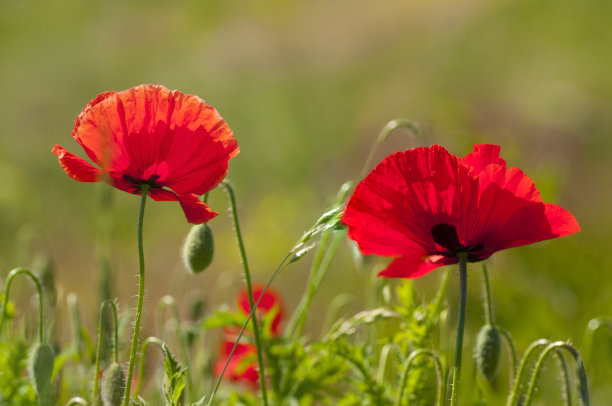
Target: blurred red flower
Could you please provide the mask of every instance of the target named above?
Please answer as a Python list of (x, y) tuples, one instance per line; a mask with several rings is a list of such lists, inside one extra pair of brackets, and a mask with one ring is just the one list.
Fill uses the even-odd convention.
[(231, 130), (215, 109), (196, 96), (189, 95), (157, 85), (141, 85), (121, 92), (107, 92), (100, 94), (85, 107), (75, 121), (72, 137), (82, 146), (88, 156), (99, 168), (93, 166), (83, 159), (67, 151), (63, 147), (55, 145), (52, 152), (57, 155), (61, 166), (70, 177), (80, 182), (93, 182), (104, 181), (121, 190), (137, 195), (141, 193), (141, 185), (146, 184), (150, 186), (148, 195), (156, 201), (179, 201), (188, 221), (195, 224), (206, 222), (218, 214), (198, 199), (197, 195), (202, 195), (217, 186), (227, 174), (229, 159), (238, 154), (239, 148)]
[[(233, 381), (241, 381), (246, 383), (255, 388), (257, 385), (259, 377), (257, 366), (257, 350), (255, 345), (251, 343), (239, 343), (229, 362), (224, 376), (229, 378)], [(258, 306), (257, 314), (259, 322), (270, 311), (276, 312), (270, 326), (271, 335), (275, 337), (280, 335), (279, 326), (284, 313), (282, 300), (279, 294), (272, 289), (268, 289), (264, 294)], [(225, 336), (222, 342), (220, 350), (220, 355), (214, 366), (214, 374), (220, 375), (228, 359), (238, 335), (238, 330), (230, 328), (225, 330)], [(238, 308), (243, 314), (248, 315), (251, 309), (246, 288), (241, 291), (237, 297), (237, 302)], [(253, 289), (254, 303), (258, 300), (264, 287), (263, 285), (253, 285)]]
[(458, 263), (457, 253), (466, 253), (468, 262), (482, 261), (497, 251), (559, 237), (580, 231), (579, 225), (570, 213), (557, 205), (544, 203), (532, 180), (516, 167), (506, 168), (506, 162), (499, 157), (500, 147), (493, 145), (475, 145), (472, 153), (460, 159), (439, 146), (434, 145), (429, 148), (417, 148), (392, 154), (383, 160), (356, 188), (347, 206), (342, 220), (348, 227), (349, 236), (358, 243), (362, 253), (394, 257), (396, 259), (378, 276), (410, 278), (421, 277), (439, 266)]
[[(259, 374), (257, 368), (257, 351), (255, 345), (250, 343), (245, 344), (239, 343), (230, 360), (224, 375), (224, 379), (227, 378), (235, 382), (243, 382), (256, 389), (259, 378)], [(214, 372), (217, 376), (221, 375), (235, 342), (226, 338), (222, 343), (221, 347), (220, 356), (214, 366)]]
[[(271, 311), (275, 311), (276, 312), (270, 326), (272, 334), (275, 336), (279, 334), (279, 325), (284, 314), (282, 299), (278, 293), (272, 289), (267, 289), (257, 307), (257, 316), (260, 321), (264, 315)], [(246, 288), (244, 288), (237, 297), (237, 303), (238, 307), (247, 317), (251, 310), (248, 293)], [(254, 284), (252, 288), (254, 303), (258, 301), (264, 288), (263, 285)]]

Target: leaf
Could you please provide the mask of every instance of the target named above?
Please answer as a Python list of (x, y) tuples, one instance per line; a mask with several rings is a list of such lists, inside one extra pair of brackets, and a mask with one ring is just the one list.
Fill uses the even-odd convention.
[(245, 324), (247, 316), (241, 313), (233, 313), (226, 309), (217, 309), (213, 315), (205, 319), (202, 323), (202, 328), (207, 329), (219, 328), (233, 326), (241, 326)]
[(178, 363), (165, 344), (163, 344), (162, 348), (165, 354), (164, 366), (164, 370), (167, 378), (168, 384), (164, 386), (164, 393), (166, 400), (166, 404), (169, 406), (178, 406), (180, 401), (181, 395), (186, 383), (186, 378), (185, 373), (188, 370)]

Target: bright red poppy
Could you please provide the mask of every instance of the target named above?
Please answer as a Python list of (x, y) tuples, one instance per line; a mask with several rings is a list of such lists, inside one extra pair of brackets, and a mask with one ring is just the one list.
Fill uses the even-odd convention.
[(107, 92), (100, 94), (85, 107), (76, 119), (71, 136), (83, 147), (88, 156), (98, 167), (56, 145), (51, 151), (59, 157), (60, 165), (71, 178), (83, 182), (93, 182), (104, 181), (121, 190), (139, 195), (143, 184), (149, 185), (148, 195), (156, 201), (179, 201), (188, 221), (195, 224), (206, 222), (218, 214), (197, 198), (217, 186), (227, 174), (229, 159), (238, 154), (239, 148), (230, 128), (215, 109), (196, 96), (189, 95), (157, 85), (141, 85), (121, 92)]
[(378, 275), (388, 277), (417, 278), (440, 266), (457, 263), (459, 252), (466, 253), (468, 262), (482, 261), (497, 251), (567, 235), (580, 231), (579, 225), (570, 213), (557, 205), (544, 203), (532, 180), (516, 167), (506, 168), (506, 162), (499, 157), (500, 147), (493, 145), (475, 145), (472, 153), (460, 159), (439, 146), (434, 145), (429, 148), (417, 148), (392, 154), (383, 160), (356, 188), (347, 206), (342, 220), (348, 227), (349, 237), (356, 241), (364, 254), (374, 254), (396, 258)]
[[(282, 299), (278, 293), (272, 289), (267, 289), (258, 305), (257, 317), (259, 321), (270, 311), (274, 311), (276, 312), (270, 326), (272, 335), (278, 335), (279, 331), (279, 325), (284, 314)], [(239, 308), (245, 315), (249, 314), (251, 310), (248, 293), (246, 288), (244, 288), (237, 297), (237, 303)], [(265, 286), (256, 284), (252, 286), (254, 302), (256, 303), (259, 299)]]

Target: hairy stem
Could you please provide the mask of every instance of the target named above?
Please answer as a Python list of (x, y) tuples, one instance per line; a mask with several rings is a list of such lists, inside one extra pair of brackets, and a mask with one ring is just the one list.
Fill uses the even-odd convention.
[(460, 276), (460, 297), (458, 318), (457, 325), (456, 348), (455, 353), (454, 371), (452, 385), (451, 402), (451, 406), (455, 406), (458, 404), (460, 379), (462, 359), (463, 339), (465, 320), (467, 293), (467, 253), (458, 253)]

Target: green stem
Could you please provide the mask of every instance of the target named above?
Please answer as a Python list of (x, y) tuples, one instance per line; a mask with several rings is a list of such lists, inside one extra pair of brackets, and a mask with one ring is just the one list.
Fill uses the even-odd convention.
[(523, 406), (527, 406), (531, 403), (534, 391), (542, 371), (544, 363), (547, 358), (551, 353), (556, 352), (562, 349), (567, 351), (573, 356), (577, 366), (577, 374), (579, 379), (580, 389), (579, 393), (582, 403), (586, 406), (590, 405), (588, 386), (586, 375), (582, 358), (576, 349), (571, 345), (567, 343), (558, 341), (548, 345), (540, 355), (538, 359), (531, 379), (526, 397)]
[(116, 306), (113, 301), (107, 300), (100, 305), (100, 311), (99, 322), (97, 328), (97, 342), (95, 360), (95, 366), (94, 383), (92, 393), (92, 401), (97, 404), (98, 394), (98, 378), (100, 370), (100, 364), (102, 345), (103, 338), (102, 335), (102, 328), (104, 313), (106, 306), (110, 306), (113, 311), (114, 327), (114, 362), (118, 364), (118, 322)]
[(442, 367), (440, 359), (432, 350), (420, 349), (412, 352), (409, 356), (405, 363), (400, 380), (400, 389), (397, 396), (395, 404), (397, 406), (401, 406), (403, 396), (407, 382), (410, 369), (415, 359), (420, 356), (426, 356), (432, 359), (435, 365), (438, 389), (437, 392), (437, 403), (442, 403), (444, 398), (441, 393), (443, 388), (442, 383)]
[(484, 263), (482, 268), (483, 274), (484, 295), (485, 303), (485, 314), (488, 324), (495, 326), (494, 319), (494, 315), (492, 303), (492, 299), (489, 277), (487, 268)]
[(456, 345), (455, 356), (453, 380), (451, 398), (451, 406), (458, 405), (460, 379), (462, 359), (463, 340), (467, 297), (467, 253), (458, 253), (460, 276), (460, 297), (458, 318), (457, 325)]
[(565, 402), (566, 406), (570, 406), (573, 404), (571, 394), (571, 382), (566, 362), (560, 350), (558, 350), (554, 352), (557, 357), (560, 366), (561, 384), (562, 388), (563, 396), (562, 396)]
[(126, 384), (125, 388), (123, 406), (129, 406), (131, 383), (138, 344), (140, 324), (142, 312), (144, 296), (145, 270), (144, 256), (143, 239), (143, 223), (145, 206), (149, 185), (143, 184), (141, 187), (141, 199), (139, 212), (138, 229), (139, 272), (139, 282), (138, 299), (136, 313), (132, 343), (130, 354)]
[(517, 352), (516, 347), (512, 338), (510, 332), (503, 328), (498, 326), (494, 326), (502, 336), (505, 339), (510, 351), (511, 361), (511, 366), (510, 383), (513, 379), (516, 374), (518, 362)]
[(5, 285), (4, 300), (0, 317), (0, 335), (2, 332), (7, 313), (6, 309), (8, 304), (10, 293), (10, 288), (14, 277), (20, 274), (26, 274), (34, 283), (37, 290), (39, 301), (39, 342), (44, 344), (44, 326), (43, 303), (43, 293), (41, 284), (39, 278), (32, 272), (24, 268), (14, 268), (7, 276)]
[(396, 119), (388, 122), (382, 129), (376, 139), (373, 145), (362, 169), (361, 173), (361, 177), (365, 176), (374, 158), (375, 154), (380, 146), (394, 130), (401, 127), (408, 128), (414, 136), (418, 136), (419, 132), (418, 127), (413, 123), (408, 120), (404, 119)]
[(296, 340), (302, 335), (310, 306), (313, 298), (327, 273), (342, 241), (347, 231), (342, 230), (336, 232), (325, 253), (331, 233), (331, 231), (326, 231), (321, 240), (320, 245), (317, 250), (307, 285), (307, 289), (301, 301), (295, 314), (298, 316), (291, 320), (287, 330), (291, 339)]
[(163, 354), (164, 350), (163, 349), (163, 342), (159, 339), (155, 337), (148, 337), (142, 344), (138, 370), (137, 377), (138, 377), (134, 395), (136, 397), (138, 397), (140, 393), (144, 374), (145, 360), (148, 348), (150, 344), (156, 344)]
[(514, 383), (510, 397), (508, 401), (507, 406), (514, 406), (516, 403), (518, 398), (518, 394), (522, 383), (522, 379), (527, 367), (528, 362), (531, 356), (536, 350), (549, 344), (549, 341), (545, 339), (541, 339), (534, 342), (527, 348), (519, 366), (519, 368), (515, 378)]
[[(235, 232), (242, 261), (245, 278), (245, 282), (249, 299), (249, 304), (252, 311), (255, 307), (250, 272), (246, 253), (238, 219), (234, 189), (228, 181), (222, 181), (229, 195)], [(252, 323), (255, 339), (260, 379), (259, 378), (264, 406), (268, 405), (264, 363), (262, 349), (262, 341), (259, 329), (256, 312), (252, 312)], [(263, 291), (259, 296), (263, 298)]]

